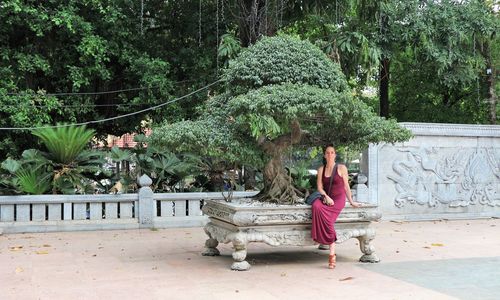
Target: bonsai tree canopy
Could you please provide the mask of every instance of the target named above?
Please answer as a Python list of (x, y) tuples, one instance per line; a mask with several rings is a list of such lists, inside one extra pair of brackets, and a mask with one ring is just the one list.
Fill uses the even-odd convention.
[(237, 163), (252, 164), (263, 169), (264, 179), (264, 189), (256, 196), (259, 200), (283, 203), (293, 203), (305, 195), (292, 186), (290, 178), (283, 165), (283, 157), (294, 145), (302, 147), (321, 146), (328, 143), (338, 145), (362, 147), (383, 141), (392, 143), (407, 140), (411, 135), (409, 131), (401, 127), (394, 121), (378, 117), (367, 105), (357, 98), (353, 97), (339, 66), (328, 58), (321, 50), (309, 42), (286, 36), (265, 37), (242, 53), (230, 63), (222, 76), (225, 86), (225, 92), (209, 99), (200, 118), (172, 124), (164, 124), (154, 130), (150, 140), (153, 144), (166, 147), (172, 150), (193, 152), (203, 155), (215, 156)]

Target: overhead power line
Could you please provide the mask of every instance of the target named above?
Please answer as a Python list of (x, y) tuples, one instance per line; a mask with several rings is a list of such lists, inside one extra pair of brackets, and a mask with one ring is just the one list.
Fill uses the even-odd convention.
[[(106, 91), (96, 92), (70, 92), (54, 93), (50, 93), (40, 94), (43, 96), (75, 96), (96, 95), (113, 94), (117, 93), (142, 90), (155, 89), (162, 87), (163, 86), (153, 86), (149, 87), (142, 87), (123, 89)], [(18, 93), (11, 92), (5, 94), (9, 96), (15, 96), (28, 95), (30, 94), (22, 93)], [(197, 80), (184, 80), (182, 81), (178, 81), (174, 83), (180, 83), (196, 81)], [(39, 94), (34, 94), (37, 95)]]
[[(63, 108), (72, 108), (79, 107), (77, 108), (86, 107), (118, 107), (139, 106), (143, 106), (151, 103), (123, 103), (121, 104), (85, 104), (63, 105), (59, 105), (51, 107), (54, 109)], [(2, 105), (2, 107), (24, 108), (45, 108), (49, 106), (47, 105), (38, 105), (24, 104), (22, 103), (17, 105), (13, 104)]]
[(95, 120), (84, 122), (69, 124), (64, 124), (51, 126), (31, 127), (10, 127), (0, 128), (0, 130), (33, 130), (51, 128), (60, 128), (65, 127), (86, 125), (93, 124), (101, 123), (114, 120), (132, 116), (162, 107), (169, 104), (176, 102), (189, 97), (214, 85), (220, 82), (222, 80), (220, 79), (207, 85), (190, 93), (185, 95), (168, 101), (155, 106), (150, 107), (145, 109), (130, 113), (113, 117), (103, 119), (99, 120)]

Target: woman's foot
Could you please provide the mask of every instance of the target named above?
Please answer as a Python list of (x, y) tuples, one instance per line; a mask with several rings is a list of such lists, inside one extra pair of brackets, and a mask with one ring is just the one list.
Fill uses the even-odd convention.
[(336, 265), (336, 255), (329, 255), (329, 260), (328, 265), (329, 269), (334, 269)]

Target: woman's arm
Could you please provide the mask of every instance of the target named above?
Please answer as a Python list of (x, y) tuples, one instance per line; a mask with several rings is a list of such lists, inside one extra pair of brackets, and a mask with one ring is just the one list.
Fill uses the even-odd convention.
[(348, 178), (348, 171), (345, 165), (339, 165), (339, 166), (341, 173), (341, 177), (343, 178), (345, 191), (346, 191), (346, 195), (349, 202), (353, 207), (359, 207), (362, 206), (358, 203), (353, 201), (352, 198), (352, 193), (349, 185)]
[(317, 189), (321, 194), (323, 197), (323, 203), (329, 205), (333, 205), (334, 203), (334, 201), (332, 200), (324, 189), (323, 184), (322, 178), (323, 176), (323, 170), (324, 166), (322, 166), (318, 169), (317, 174)]
[(326, 193), (323, 188), (323, 184), (322, 179), (323, 170), (324, 166), (321, 166), (317, 171), (317, 189), (323, 196), (327, 194)]

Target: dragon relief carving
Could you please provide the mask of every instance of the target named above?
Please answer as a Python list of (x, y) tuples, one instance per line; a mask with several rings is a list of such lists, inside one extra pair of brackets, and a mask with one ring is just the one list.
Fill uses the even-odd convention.
[(422, 205), (428, 205), (432, 207), (442, 204), (452, 207), (464, 207), (475, 204), (494, 206), (500, 206), (500, 158), (500, 151), (496, 149), (481, 148), (471, 149), (460, 149), (450, 156), (440, 155), (435, 148), (410, 148), (396, 149), (401, 152), (407, 152), (406, 160), (395, 160), (392, 167), (395, 174), (388, 175), (387, 178), (394, 182), (397, 194), (394, 200), (395, 206), (402, 207), (407, 203)]

